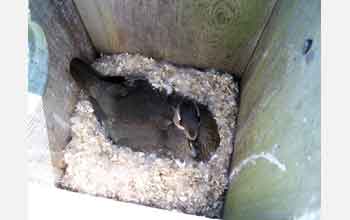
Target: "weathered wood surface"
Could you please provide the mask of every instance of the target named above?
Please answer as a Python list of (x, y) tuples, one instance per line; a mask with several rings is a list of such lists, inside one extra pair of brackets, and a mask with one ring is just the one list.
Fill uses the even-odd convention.
[(52, 186), (54, 182), (49, 146), (44, 112), (42, 102), (42, 95), (44, 94), (48, 73), (48, 52), (47, 43), (44, 32), (39, 25), (29, 20), (28, 27), (28, 43), (29, 51), (28, 74), (27, 103), (27, 111), (25, 121), (25, 136), (27, 159), (28, 181)]
[[(226, 198), (225, 211), (225, 219), (270, 219), (319, 219), (320, 215), (320, 0), (314, 0), (288, 1), (284, 0), (277, 3), (270, 21), (261, 38), (256, 51), (242, 80), (241, 87), (241, 100), (237, 136), (236, 134), (233, 168), (234, 173), (229, 191)], [(313, 42), (309, 51), (305, 54), (305, 44), (309, 38)]]
[[(92, 61), (94, 54), (94, 50), (87, 34), (77, 12), (72, 0), (63, 1), (45, 0), (31, 0), (29, 3), (31, 20), (39, 25), (43, 29), (47, 41), (49, 58), (48, 71), (48, 79), (46, 92), (43, 97), (43, 106), (46, 120), (50, 149), (52, 163), (55, 168), (62, 166), (62, 150), (67, 143), (70, 133), (69, 118), (74, 106), (78, 92), (74, 82), (69, 72), (69, 66), (70, 60), (74, 57), (82, 57)], [(60, 169), (53, 169), (59, 175)]]
[(86, 27), (94, 44), (98, 51), (106, 53), (114, 53), (123, 52), (138, 53), (156, 58), (169, 60), (175, 63), (195, 66), (203, 68), (212, 67), (239, 74), (244, 70), (264, 26), (270, 15), (276, 0), (203, 0), (199, 1), (191, 0), (152, 0), (148, 1), (140, 0), (131, 1), (123, 0), (107, 0), (103, 1), (93, 0), (74, 0)]

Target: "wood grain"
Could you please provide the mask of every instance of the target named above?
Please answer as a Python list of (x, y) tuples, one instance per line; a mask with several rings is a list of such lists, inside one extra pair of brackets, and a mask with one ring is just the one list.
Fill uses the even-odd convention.
[[(320, 37), (320, 0), (302, 0), (300, 1), (278, 1), (275, 8), (270, 21), (263, 33), (253, 57), (241, 82), (241, 97), (240, 108), (232, 168), (239, 171), (232, 179), (231, 185), (226, 197), (224, 219), (268, 219), (272, 220), (283, 219), (319, 219), (320, 212), (321, 164), (320, 152), (321, 148), (320, 137), (320, 100), (321, 96), (320, 85), (321, 80), (320, 73), (321, 42)], [(305, 42), (312, 40), (312, 44), (309, 51), (305, 53)], [(264, 158), (258, 155), (269, 155)], [(245, 163), (248, 159), (252, 163)]]
[(123, 52), (138, 53), (160, 59), (165, 59), (179, 64), (191, 65), (202, 68), (213, 67), (240, 75), (246, 66), (258, 39), (276, 1), (277, 0), (253, 0), (249, 1), (239, 0), (204, 0), (200, 1), (190, 0), (152, 0), (148, 1), (138, 0), (133, 1), (121, 0), (107, 0), (103, 1), (91, 0), (74, 0), (79, 12), (93, 42), (98, 51), (106, 53), (116, 53)]
[(78, 90), (69, 72), (69, 66), (70, 60), (74, 57), (80, 57), (90, 61), (94, 58), (95, 53), (90, 40), (86, 32), (75, 7), (72, 0), (63, 1), (45, 0), (31, 0), (29, 3), (30, 13), (32, 21), (39, 25), (44, 32), (48, 47), (48, 63), (47, 72), (48, 78), (46, 91), (42, 98), (43, 106), (46, 122), (52, 164), (57, 177), (60, 175), (59, 172), (62, 167), (62, 150), (66, 145), (70, 135), (69, 119), (77, 97)]

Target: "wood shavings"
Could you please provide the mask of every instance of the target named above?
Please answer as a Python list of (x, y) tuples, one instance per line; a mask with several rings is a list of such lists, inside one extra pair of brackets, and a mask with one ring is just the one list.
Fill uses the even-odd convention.
[(213, 70), (205, 71), (204, 72), (188, 68), (179, 68), (167, 63), (158, 63), (152, 59), (143, 57), (139, 55), (121, 54), (110, 56), (103, 56), (92, 65), (102, 74), (113, 76), (123, 76), (127, 78), (141, 77), (149, 81), (154, 88), (165, 91), (169, 94), (176, 92), (207, 106), (212, 113), (217, 123), (220, 137), (220, 145), (215, 153), (207, 163), (199, 162), (183, 163), (179, 161), (165, 158), (157, 158), (154, 154), (149, 155), (141, 152), (135, 152), (127, 147), (114, 145), (105, 137), (103, 128), (99, 126), (90, 102), (82, 94), (71, 119), (72, 139), (67, 146), (64, 153), (64, 157), (67, 167), (61, 181), (62, 186), (72, 190), (106, 197), (170, 210), (175, 209), (189, 214), (204, 215), (208, 217), (219, 217), (223, 206), (223, 194), (228, 184), (228, 168), (233, 148), (233, 137), (238, 106), (236, 100), (238, 96), (238, 87), (232, 76), (226, 73), (220, 74)]

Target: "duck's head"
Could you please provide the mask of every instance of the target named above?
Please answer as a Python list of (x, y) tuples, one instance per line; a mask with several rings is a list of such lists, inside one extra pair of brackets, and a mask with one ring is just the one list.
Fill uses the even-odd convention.
[(183, 130), (186, 137), (191, 141), (193, 141), (197, 139), (199, 131), (200, 121), (200, 112), (198, 107), (196, 103), (186, 100), (184, 100), (176, 106), (174, 110), (173, 122), (179, 129)]

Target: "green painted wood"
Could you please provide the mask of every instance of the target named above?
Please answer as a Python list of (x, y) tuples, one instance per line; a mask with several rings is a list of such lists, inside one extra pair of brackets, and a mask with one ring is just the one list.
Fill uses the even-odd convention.
[[(320, 211), (320, 0), (306, 0), (292, 1), (282, 0), (277, 2), (270, 21), (263, 33), (253, 57), (242, 80), (241, 87), (241, 100), (237, 135), (236, 136), (234, 157), (232, 168), (235, 172), (226, 199), (224, 219), (272, 220), (283, 219), (319, 219)], [(304, 54), (306, 39), (313, 39), (312, 46), (308, 53)]]
[(86, 27), (97, 50), (107, 53), (127, 52), (134, 53), (141, 53), (147, 56), (164, 59), (180, 64), (186, 64), (203, 68), (212, 67), (239, 74), (244, 70), (264, 26), (270, 15), (276, 0), (203, 0), (199, 1), (191, 0), (152, 0), (148, 1), (140, 0), (131, 1), (123, 0), (107, 0), (103, 1), (93, 0), (74, 0)]
[(37, 95), (41, 96), (44, 94), (47, 82), (48, 70), (48, 52), (47, 43), (44, 32), (39, 25), (34, 22), (29, 21), (28, 26), (28, 41), (29, 53), (28, 76), (28, 86), (27, 90), (31, 93), (37, 94)]

